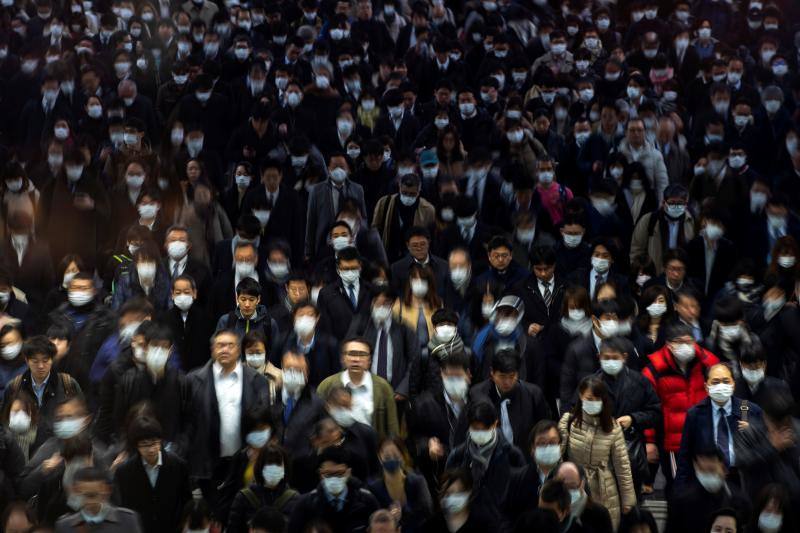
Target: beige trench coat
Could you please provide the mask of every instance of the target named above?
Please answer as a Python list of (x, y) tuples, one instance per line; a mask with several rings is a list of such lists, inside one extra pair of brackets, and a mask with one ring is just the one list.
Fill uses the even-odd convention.
[(568, 422), (572, 417), (571, 413), (565, 413), (559, 422), (559, 429), (562, 439), (562, 455), (566, 461), (571, 461), (583, 467), (586, 472), (588, 486), (594, 501), (606, 507), (610, 514), (615, 531), (619, 526), (622, 507), (636, 506), (636, 498), (628, 453), (622, 429), (615, 421), (612, 433), (604, 433), (597, 422), (597, 418), (584, 415), (582, 424), (578, 426), (572, 424), (568, 430)]

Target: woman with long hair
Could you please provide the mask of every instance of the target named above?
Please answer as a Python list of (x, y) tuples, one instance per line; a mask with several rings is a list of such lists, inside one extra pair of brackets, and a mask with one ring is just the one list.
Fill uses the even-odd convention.
[(434, 312), (442, 306), (442, 301), (437, 293), (436, 281), (432, 269), (415, 263), (410, 266), (409, 277), (404, 286), (402, 298), (397, 300), (393, 307), (393, 315), (415, 332), (422, 350), (427, 350), (427, 345), (434, 331), (431, 319)]

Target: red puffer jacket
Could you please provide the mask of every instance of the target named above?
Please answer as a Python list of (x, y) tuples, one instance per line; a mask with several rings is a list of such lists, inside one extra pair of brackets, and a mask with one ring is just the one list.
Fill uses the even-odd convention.
[[(666, 345), (658, 351), (648, 356), (650, 361), (642, 373), (652, 384), (662, 403), (662, 413), (664, 433), (663, 449), (669, 452), (679, 451), (686, 414), (689, 408), (706, 398), (707, 394), (704, 385), (704, 370), (719, 362), (718, 358), (713, 354), (696, 345), (695, 358), (690, 364), (685, 375), (678, 368), (670, 351)], [(656, 442), (654, 430), (646, 430), (647, 441), (651, 443)]]

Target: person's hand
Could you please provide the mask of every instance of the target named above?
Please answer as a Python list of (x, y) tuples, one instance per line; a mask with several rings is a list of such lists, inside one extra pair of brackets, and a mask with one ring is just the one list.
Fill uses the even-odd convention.
[(599, 161), (595, 161), (592, 165), (592, 170), (595, 174), (596, 173), (600, 172), (603, 168), (603, 162), (598, 160)]
[(63, 460), (62, 456), (57, 452), (47, 459), (42, 462), (42, 469), (44, 473), (52, 472)]
[(623, 429), (627, 429), (632, 425), (633, 421), (632, 417), (628, 415), (617, 418), (617, 421)]
[(121, 451), (116, 457), (113, 462), (111, 466), (111, 470), (114, 470), (126, 460), (127, 460), (128, 456), (127, 452), (125, 451)]
[(247, 159), (249, 159), (253, 158), (255, 154), (253, 150), (248, 146), (244, 146), (242, 150), (243, 157)]
[(748, 428), (749, 426), (749, 422), (740, 420), (739, 422), (738, 420), (738, 430), (741, 431), (742, 431)]
[(659, 459), (659, 455), (658, 448), (655, 444), (651, 443), (646, 443), (646, 449), (647, 459), (648, 463), (657, 463)]
[(435, 459), (440, 459), (444, 457), (444, 448), (438, 438), (434, 437), (429, 439), (428, 445), (429, 449), (429, 454), (430, 458)]
[(400, 523), (402, 516), (402, 507), (397, 501), (393, 501), (389, 507), (389, 511), (396, 524)]
[(89, 195), (85, 194), (77, 194), (74, 198), (74, 205), (77, 209), (85, 211), (91, 210), (94, 208), (95, 204), (93, 200)]
[(630, 506), (623, 506), (622, 508), (622, 512), (623, 514), (627, 514), (631, 511), (632, 507)]
[(396, 394), (395, 392), (394, 397), (395, 402), (407, 401), (407, 397), (401, 394), (397, 393)]
[(542, 330), (543, 329), (543, 325), (535, 323), (531, 323), (529, 327), (527, 332), (529, 336), (535, 336), (539, 334)]
[(288, 128), (287, 124), (283, 123), (278, 126), (278, 133), (283, 136), (286, 136), (288, 133)]
[(112, 152), (112, 148), (108, 146), (102, 149), (99, 155), (99, 160), (104, 161), (109, 157)]

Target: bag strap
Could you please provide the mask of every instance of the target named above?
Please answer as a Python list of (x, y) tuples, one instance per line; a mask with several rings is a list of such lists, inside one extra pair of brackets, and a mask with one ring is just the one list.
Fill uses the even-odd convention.
[(249, 488), (245, 488), (240, 491), (245, 497), (248, 501), (251, 506), (255, 509), (259, 509), (262, 505), (260, 504), (262, 503), (255, 493)]
[(75, 391), (71, 377), (67, 373), (59, 372), (59, 377), (62, 383), (63, 388), (65, 392), (65, 396), (68, 398), (75, 395)]
[(276, 499), (273, 506), (282, 511), (284, 506), (296, 495), (299, 493), (295, 490), (290, 488), (286, 488), (282, 494)]
[(742, 400), (741, 402), (740, 409), (741, 419), (742, 421), (747, 422), (750, 409), (749, 406), (749, 401), (747, 400)]

